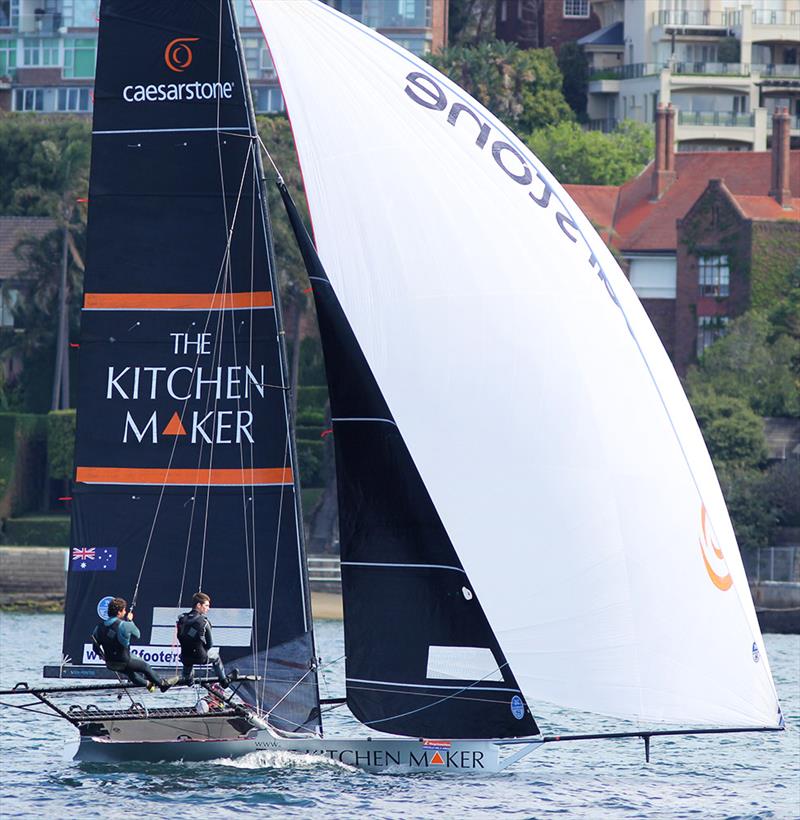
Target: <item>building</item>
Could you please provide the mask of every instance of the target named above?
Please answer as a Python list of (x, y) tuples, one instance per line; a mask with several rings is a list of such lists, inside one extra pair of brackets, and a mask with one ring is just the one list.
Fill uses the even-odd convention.
[(771, 132), (772, 115), (777, 108), (789, 109), (792, 143), (800, 148), (800, 0), (592, 0), (592, 9), (601, 22), (602, 30), (585, 35), (581, 40), (590, 62), (587, 110), (594, 127), (607, 129), (623, 118), (653, 123), (659, 103), (672, 104), (677, 112), (675, 136), (679, 150), (766, 150)]
[(750, 307), (770, 303), (784, 291), (788, 275), (800, 261), (800, 151), (790, 151), (788, 113), (779, 110), (774, 117), (775, 130), (771, 152), (674, 152), (675, 109), (662, 107), (656, 111), (656, 159), (639, 176), (620, 186), (566, 185), (567, 190), (623, 260), (624, 267), (680, 376), (704, 349), (723, 333), (727, 323)]
[(597, 17), (593, 12), (590, 0), (496, 0), (496, 38), (509, 42), (515, 42), (522, 48), (536, 48), (551, 47), (557, 52), (563, 43), (574, 42), (601, 26)]
[[(96, 61), (98, 0), (0, 0), (0, 110), (75, 113), (91, 113), (94, 70)], [(327, 0), (331, 5), (370, 26), (417, 54), (423, 54), (439, 50), (446, 44), (448, 0)], [(283, 102), (276, 75), (253, 9), (249, 0), (234, 0), (257, 113), (272, 113), (283, 110)]]

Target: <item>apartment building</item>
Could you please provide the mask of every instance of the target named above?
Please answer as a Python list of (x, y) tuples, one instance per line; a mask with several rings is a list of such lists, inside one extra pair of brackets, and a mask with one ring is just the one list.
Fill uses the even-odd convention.
[[(97, 45), (97, 21), (99, 0), (0, 0), (0, 110), (51, 113), (90, 113)], [(439, 50), (446, 44), (448, 0), (327, 0), (329, 4), (380, 32), (417, 55)], [(281, 112), (284, 106), (275, 71), (249, 0), (234, 0), (257, 113)]]
[(592, 0), (592, 9), (601, 22), (601, 29), (580, 39), (591, 65), (587, 110), (593, 127), (609, 131), (621, 118), (653, 123), (659, 103), (672, 104), (677, 112), (675, 136), (678, 151), (737, 150), (764, 151), (770, 141), (774, 110), (788, 109), (792, 145), (800, 148), (800, 0)]

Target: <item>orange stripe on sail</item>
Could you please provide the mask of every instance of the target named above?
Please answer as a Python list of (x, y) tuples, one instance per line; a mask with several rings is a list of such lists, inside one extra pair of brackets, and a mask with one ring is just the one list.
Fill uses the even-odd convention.
[(85, 293), (84, 298), (84, 308), (88, 310), (121, 310), (126, 309), (157, 310), (171, 309), (180, 310), (204, 310), (265, 308), (273, 306), (273, 294), (269, 291), (256, 291), (219, 294), (211, 293)]
[(76, 473), (76, 481), (82, 483), (119, 484), (193, 485), (227, 485), (231, 486), (252, 485), (280, 485), (293, 483), (293, 476), (291, 468), (217, 469), (189, 469), (141, 468), (85, 467), (78, 466)]

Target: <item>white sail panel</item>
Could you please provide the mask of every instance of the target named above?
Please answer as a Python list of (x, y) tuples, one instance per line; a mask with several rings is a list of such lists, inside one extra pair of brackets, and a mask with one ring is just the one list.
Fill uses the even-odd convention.
[(279, 76), (300, 156), (318, 251), (363, 351), (511, 666), (533, 706), (542, 700), (643, 721), (722, 726), (776, 726), (780, 720), (777, 699), (735, 538), (711, 463), (691, 411), (665, 352), (626, 278), (585, 217), (541, 164), (509, 130), (457, 86), (405, 50), (314, 0), (254, 0)]

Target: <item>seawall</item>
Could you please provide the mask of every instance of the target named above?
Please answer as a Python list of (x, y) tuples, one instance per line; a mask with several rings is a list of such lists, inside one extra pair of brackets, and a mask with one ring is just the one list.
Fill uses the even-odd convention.
[[(32, 608), (63, 609), (66, 586), (68, 550), (61, 547), (0, 546), (0, 607), (13, 608)], [(312, 590), (312, 612), (316, 619), (342, 619), (341, 593)]]

